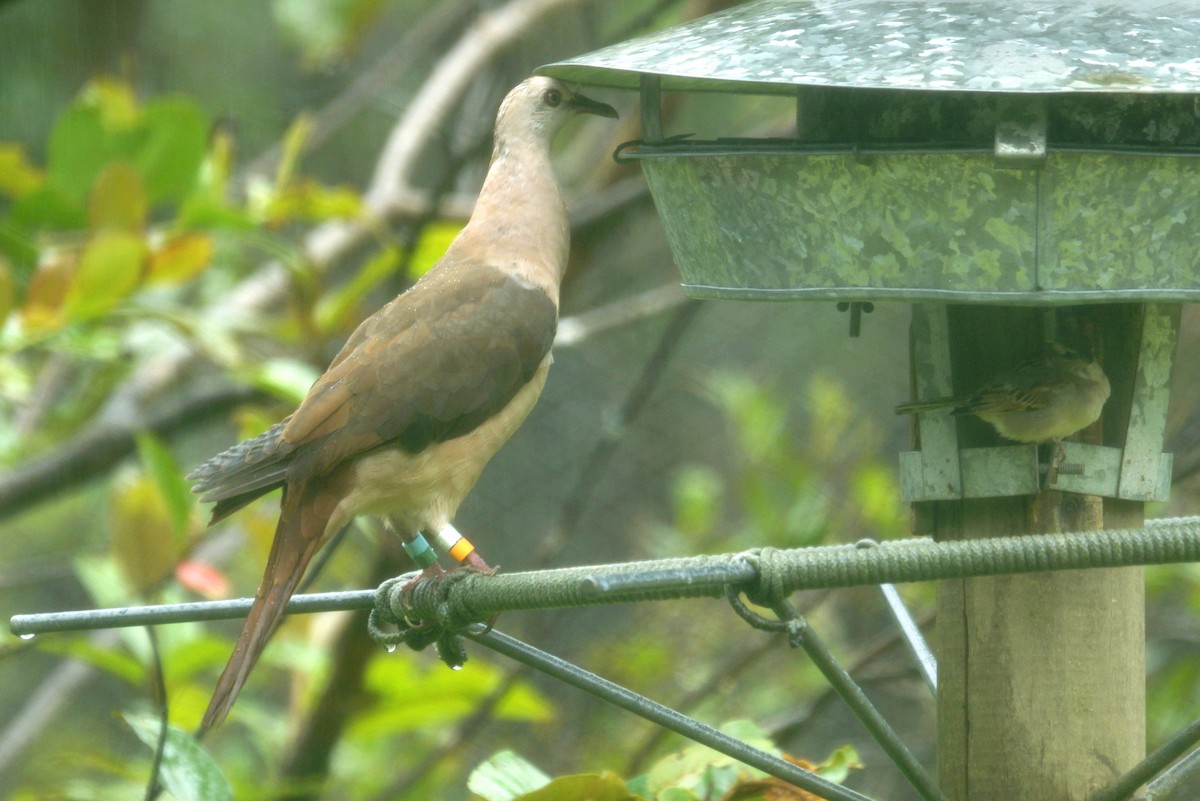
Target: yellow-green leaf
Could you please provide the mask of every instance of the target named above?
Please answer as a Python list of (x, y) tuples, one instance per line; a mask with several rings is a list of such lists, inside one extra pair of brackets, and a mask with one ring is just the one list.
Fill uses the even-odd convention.
[(14, 302), (14, 291), (11, 268), (8, 261), (3, 254), (0, 254), (0, 330), (11, 312)]
[(280, 225), (294, 221), (322, 222), (332, 219), (350, 219), (360, 216), (363, 208), (361, 197), (355, 190), (344, 187), (326, 187), (310, 179), (291, 183), (266, 195), (266, 202), (259, 211), (266, 225)]
[(76, 262), (74, 252), (64, 250), (45, 253), (29, 283), (21, 313), (22, 322), (29, 331), (44, 331), (59, 327), (63, 322), (62, 308), (76, 270)]
[(181, 552), (185, 545), (191, 516), (195, 505), (194, 498), (173, 455), (158, 438), (147, 432), (140, 432), (135, 438), (142, 467), (147, 477), (151, 479), (168, 514), (176, 546)]
[(112, 555), (131, 588), (140, 595), (146, 595), (155, 589), (172, 571), (182, 551), (172, 533), (173, 526), (167, 504), (153, 481), (144, 475), (121, 483), (114, 491), (109, 507)]
[(40, 641), (40, 650), (81, 661), (99, 669), (133, 686), (140, 686), (145, 682), (146, 669), (135, 657), (123, 649), (99, 645), (88, 636), (66, 637), (47, 637)]
[(382, 249), (368, 259), (354, 276), (340, 288), (322, 297), (318, 304), (315, 314), (317, 325), (322, 332), (329, 333), (349, 324), (352, 317), (356, 320), (366, 315), (354, 313), (360, 301), (381, 282), (389, 277), (396, 269), (399, 263), (401, 254), (399, 249), (393, 245)]
[(88, 203), (88, 225), (93, 230), (113, 228), (131, 231), (140, 230), (145, 222), (148, 210), (148, 203), (141, 178), (133, 165), (126, 161), (120, 160), (108, 164), (100, 173), (90, 193)]
[(606, 771), (599, 774), (583, 774), (557, 777), (541, 788), (518, 797), (518, 801), (580, 801), (584, 799), (588, 801), (626, 801), (630, 795), (625, 783), (619, 776), (612, 772)]
[(284, 399), (290, 403), (297, 404), (304, 399), (310, 387), (319, 376), (319, 372), (309, 363), (293, 359), (279, 358), (245, 366), (241, 376), (246, 381), (271, 394)]
[(189, 233), (171, 237), (151, 254), (147, 278), (151, 281), (174, 283), (183, 282), (197, 275), (207, 267), (212, 260), (214, 245), (211, 237), (205, 234)]
[(289, 126), (282, 143), (280, 158), (276, 172), (276, 186), (285, 187), (291, 182), (304, 147), (312, 128), (311, 118), (306, 114), (300, 114)]
[(97, 78), (90, 82), (81, 93), (82, 104), (99, 111), (103, 124), (110, 130), (119, 130), (129, 128), (137, 121), (139, 114), (138, 104), (132, 88), (129, 84), (110, 78)]
[(19, 145), (4, 143), (0, 143), (0, 192), (16, 198), (44, 184), (44, 174), (27, 160), (23, 150)]
[(430, 270), (445, 253), (450, 244), (463, 228), (457, 223), (438, 221), (426, 226), (416, 244), (410, 262), (410, 274), (414, 277), (420, 277)]
[(838, 784), (843, 783), (849, 775), (851, 770), (861, 770), (864, 766), (858, 753), (852, 745), (846, 744), (833, 751), (815, 770), (822, 776)]
[(136, 288), (142, 274), (146, 251), (143, 239), (131, 233), (111, 230), (97, 234), (86, 246), (66, 298), (64, 309), (69, 319), (91, 319), (107, 313)]

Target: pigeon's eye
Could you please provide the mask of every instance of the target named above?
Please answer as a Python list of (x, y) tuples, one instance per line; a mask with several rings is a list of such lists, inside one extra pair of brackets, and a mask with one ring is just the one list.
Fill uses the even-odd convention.
[(558, 107), (562, 101), (562, 93), (556, 89), (549, 89), (544, 93), (543, 98), (546, 105), (553, 108)]

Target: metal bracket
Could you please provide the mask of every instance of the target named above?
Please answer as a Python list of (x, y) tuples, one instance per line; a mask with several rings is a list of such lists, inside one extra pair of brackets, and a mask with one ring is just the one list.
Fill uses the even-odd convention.
[(659, 75), (644, 73), (640, 77), (640, 109), (643, 132), (643, 142), (651, 144), (663, 142), (663, 135), (661, 119), (661, 79)]
[(994, 155), (1003, 166), (1023, 167), (1036, 167), (1046, 160), (1047, 152), (1047, 116), (1044, 102), (1038, 100), (1033, 102), (1011, 102), (1007, 104), (1002, 118), (996, 124), (994, 144)]

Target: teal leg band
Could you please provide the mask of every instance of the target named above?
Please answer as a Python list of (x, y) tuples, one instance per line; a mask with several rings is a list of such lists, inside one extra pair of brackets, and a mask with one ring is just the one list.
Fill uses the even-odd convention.
[(437, 562), (437, 554), (430, 546), (422, 534), (417, 533), (412, 540), (402, 542), (402, 546), (405, 551), (418, 567), (423, 569)]

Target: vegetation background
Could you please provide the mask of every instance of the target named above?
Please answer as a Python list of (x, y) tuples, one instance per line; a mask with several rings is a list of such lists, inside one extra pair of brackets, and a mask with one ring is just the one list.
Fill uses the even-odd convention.
[[(430, 267), (467, 216), (487, 162), (494, 109), (506, 91), (538, 66), (720, 9), (710, 0), (269, 0), (0, 0), (0, 615), (253, 594), (274, 525), (278, 498), (268, 498), (213, 531), (181, 478), (192, 465), (287, 414), (356, 323)], [(491, 563), (512, 570), (907, 535), (907, 512), (898, 497), (894, 455), (907, 444), (907, 422), (890, 411), (907, 393), (907, 306), (881, 303), (855, 340), (832, 303), (762, 304), (685, 300), (641, 175), (608, 158), (616, 144), (639, 136), (636, 96), (589, 91), (620, 108), (621, 122), (580, 121), (562, 136), (557, 158), (573, 214), (573, 264), (564, 290), (563, 331), (547, 392), (524, 428), (488, 469), (458, 519)], [(279, 633), (226, 725), (204, 744), (235, 798), (498, 798), (481, 763), (513, 776), (530, 767), (495, 754), (510, 750), (549, 775), (588, 774), (616, 798), (621, 777), (646, 797), (719, 799), (744, 773), (602, 703), (472, 648), (464, 670), (448, 671), (432, 653), (386, 652), (366, 638), (361, 615), (297, 617)], [(862, 764), (846, 781), (877, 799), (915, 797), (802, 656), (746, 626), (715, 600), (505, 615), (498, 626), (654, 698), (817, 763), (848, 744)], [(152, 766), (153, 664), (145, 632), (125, 631), (0, 641), (0, 799), (139, 798)], [(800, 596), (811, 619), (920, 757), (932, 765), (933, 705), (871, 589)], [(1196, 569), (1149, 570), (1151, 747), (1200, 712)], [(173, 726), (193, 729), (238, 628), (233, 624), (163, 626), (158, 632)], [(666, 130), (703, 136), (788, 132), (792, 109), (776, 100), (672, 96)], [(1160, 514), (1193, 512), (1200, 451), (1194, 319), (1187, 311), (1171, 428), (1180, 492)], [(397, 547), (366, 524), (348, 535), (316, 579), (312, 589), (367, 588), (406, 569)], [(902, 588), (925, 623), (932, 608), (932, 586)]]

